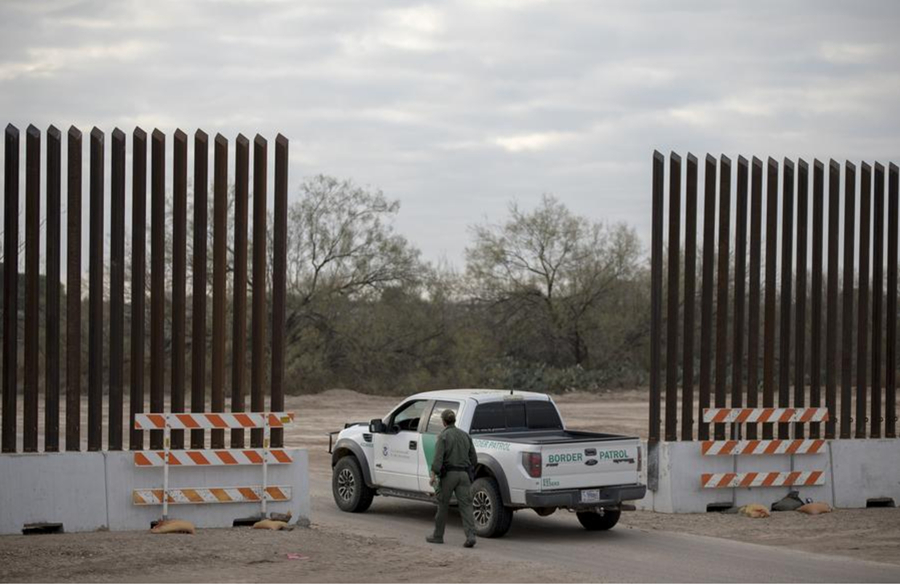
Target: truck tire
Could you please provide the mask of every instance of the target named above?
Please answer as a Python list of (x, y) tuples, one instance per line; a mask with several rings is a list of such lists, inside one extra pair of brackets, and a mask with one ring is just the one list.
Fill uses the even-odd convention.
[(513, 512), (510, 508), (505, 507), (496, 480), (490, 477), (483, 477), (476, 480), (472, 485), (471, 491), (476, 533), (479, 537), (496, 538), (501, 537), (508, 532), (512, 524)]
[(576, 514), (579, 521), (586, 530), (591, 531), (603, 531), (608, 530), (616, 525), (620, 517), (621, 510), (606, 510), (603, 515), (593, 512), (577, 512)]
[(355, 456), (349, 455), (340, 459), (333, 469), (332, 486), (333, 496), (336, 504), (343, 512), (360, 513), (366, 511), (371, 505), (375, 495), (375, 491), (367, 486), (359, 463)]

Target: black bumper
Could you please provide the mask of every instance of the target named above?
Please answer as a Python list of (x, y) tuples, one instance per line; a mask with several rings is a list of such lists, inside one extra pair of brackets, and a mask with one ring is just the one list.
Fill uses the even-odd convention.
[(591, 488), (581, 489), (555, 490), (538, 492), (525, 492), (526, 507), (556, 507), (576, 509), (582, 508), (615, 507), (623, 502), (642, 499), (646, 493), (646, 486), (638, 484), (632, 485), (622, 485), (599, 487), (599, 502), (581, 503), (581, 491)]

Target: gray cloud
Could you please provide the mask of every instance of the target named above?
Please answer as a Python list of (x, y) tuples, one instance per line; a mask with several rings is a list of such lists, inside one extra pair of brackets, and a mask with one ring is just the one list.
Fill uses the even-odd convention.
[(124, 127), (203, 129), (228, 135), (259, 132), (272, 138), (278, 130), (291, 138), (291, 184), (320, 171), (379, 187), (403, 203), (398, 227), (431, 258), (461, 263), (469, 225), (486, 217), (498, 220), (513, 197), (527, 207), (549, 191), (575, 210), (597, 219), (629, 221), (649, 240), (649, 168), (652, 149), (719, 153), (896, 159), (900, 122), (895, 112), (900, 96), (896, 3), (780, 2), (559, 2), (486, 0), (428, 3), (327, 0), (319, 2), (255, 1), (5, 2), (0, 5), (0, 110), (16, 125)]

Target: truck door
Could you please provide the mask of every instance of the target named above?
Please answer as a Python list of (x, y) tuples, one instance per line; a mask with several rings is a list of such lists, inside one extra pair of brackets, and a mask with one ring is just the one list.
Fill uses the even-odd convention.
[(418, 491), (418, 474), (420, 439), (419, 426), (428, 400), (413, 400), (403, 404), (390, 415), (386, 422), (387, 432), (373, 434), (374, 452), (374, 467), (375, 483), (381, 486), (411, 491)]
[(441, 413), (448, 408), (458, 415), (460, 407), (460, 402), (449, 400), (436, 400), (421, 436), (421, 450), (419, 466), (419, 478), (418, 491), (429, 493), (435, 492), (430, 483), (430, 469), (433, 461), (436, 442), (437, 437), (443, 429)]

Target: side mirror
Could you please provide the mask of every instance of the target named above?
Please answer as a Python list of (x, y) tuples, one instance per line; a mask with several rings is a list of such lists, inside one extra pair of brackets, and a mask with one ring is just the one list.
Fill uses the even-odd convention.
[(382, 433), (386, 433), (386, 427), (381, 419), (371, 419), (369, 426), (369, 432), (373, 434)]

